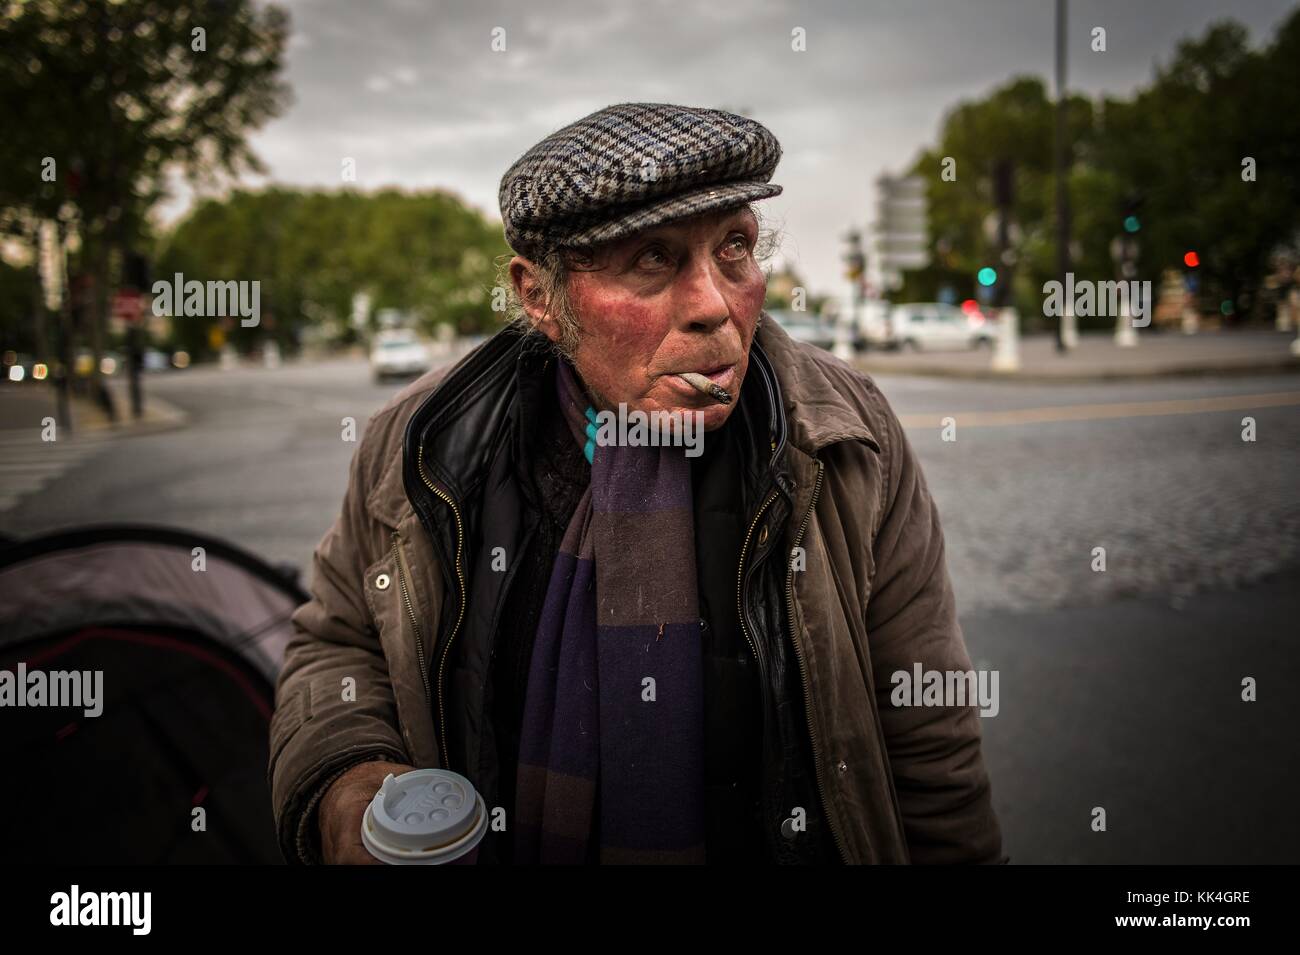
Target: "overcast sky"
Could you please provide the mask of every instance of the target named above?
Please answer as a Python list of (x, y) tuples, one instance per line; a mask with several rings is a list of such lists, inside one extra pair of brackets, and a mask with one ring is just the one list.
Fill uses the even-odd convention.
[[(340, 186), (342, 156), (356, 160), (357, 186), (446, 187), (499, 222), (497, 192), (500, 176), (516, 157), (549, 132), (607, 104), (625, 101), (664, 101), (741, 110), (768, 126), (783, 144), (784, 156), (773, 177), (786, 191), (763, 206), (785, 233), (783, 252), (815, 292), (841, 292), (841, 233), (872, 218), (873, 182), (880, 173), (901, 171), (937, 134), (944, 111), (964, 98), (979, 97), (1017, 73), (1052, 77), (1053, 0), (850, 0), (800, 3), (766, 0), (595, 3), (590, 0), (507, 2), (499, 0), (281, 0), (293, 18), (286, 76), (294, 91), (293, 106), (255, 135), (252, 142), (278, 184)], [(1125, 93), (1150, 80), (1155, 63), (1168, 61), (1178, 40), (1227, 15), (1247, 23), (1254, 43), (1265, 41), (1295, 3), (1290, 0), (1071, 0), (1068, 86), (1090, 94)], [(1107, 52), (1092, 53), (1089, 34), (1095, 25), (1107, 28)], [(791, 30), (806, 30), (807, 51), (791, 51)], [(506, 52), (492, 52), (492, 31), (505, 30)], [(173, 216), (189, 202), (183, 197), (172, 205)]]

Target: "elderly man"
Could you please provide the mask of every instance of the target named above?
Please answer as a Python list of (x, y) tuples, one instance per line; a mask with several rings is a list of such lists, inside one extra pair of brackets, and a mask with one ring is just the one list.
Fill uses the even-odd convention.
[[(441, 766), (466, 775), (494, 813), (478, 862), (1004, 862), (973, 702), (925, 707), (895, 705), (893, 673), (970, 671), (956, 615), (936, 508), (897, 418), (869, 378), (763, 320), (764, 283), (754, 202), (781, 192), (771, 181), (781, 147), (762, 124), (718, 110), (625, 103), (601, 110), (545, 138), (506, 171), (499, 190), (517, 319), (454, 367), (419, 379), (372, 418), (354, 460), (341, 515), (317, 548), (312, 600), (301, 608), (276, 695), (270, 771), (280, 843), (290, 861), (366, 862), (361, 815), (386, 773)], [(677, 442), (632, 441), (633, 431), (597, 428), (606, 413), (664, 420), (678, 439), (698, 423), (704, 440), (692, 456)]]

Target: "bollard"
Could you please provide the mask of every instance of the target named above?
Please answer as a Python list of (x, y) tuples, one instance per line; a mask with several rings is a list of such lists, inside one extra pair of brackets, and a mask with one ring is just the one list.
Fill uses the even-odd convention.
[(999, 324), (997, 340), (991, 363), (991, 370), (1002, 373), (1014, 373), (1020, 369), (1018, 338), (1018, 316), (1015, 308), (1009, 307), (1000, 310), (998, 320)]
[(1130, 305), (1127, 296), (1124, 296), (1116, 321), (1114, 340), (1116, 347), (1135, 347), (1139, 344), (1136, 330), (1133, 325)]

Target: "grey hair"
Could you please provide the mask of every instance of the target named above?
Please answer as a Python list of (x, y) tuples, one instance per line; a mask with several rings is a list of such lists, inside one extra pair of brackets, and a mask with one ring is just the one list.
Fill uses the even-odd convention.
[[(596, 249), (554, 248), (543, 253), (533, 261), (538, 282), (534, 294), (535, 298), (547, 304), (547, 313), (554, 318), (559, 330), (559, 340), (554, 343), (555, 350), (562, 356), (572, 360), (579, 343), (581, 329), (568, 294), (569, 277), (572, 271), (595, 271)], [(536, 325), (514, 287), (509, 268), (513, 253), (497, 257), (497, 287), (504, 290), (506, 298), (506, 324), (526, 333)], [(780, 228), (769, 226), (756, 203), (748, 203), (747, 207), (758, 223), (758, 232), (753, 254), (760, 266), (766, 266), (780, 247), (782, 235)]]

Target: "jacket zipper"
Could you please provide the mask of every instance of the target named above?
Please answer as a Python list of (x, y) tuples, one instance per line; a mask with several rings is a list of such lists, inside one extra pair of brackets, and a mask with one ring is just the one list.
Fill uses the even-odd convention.
[[(786, 598), (792, 644), (795, 650), (804, 697), (804, 703), (813, 754), (816, 782), (823, 805), (826, 809), (828, 824), (841, 860), (847, 864), (848, 860), (827, 799), (823, 778), (823, 763), (821, 759), (814, 724), (811, 716), (809, 688), (805, 661), (796, 634), (796, 624), (793, 599), (793, 552), (787, 564)], [(818, 470), (808, 508), (795, 539), (792, 551), (800, 547), (816, 505), (823, 479), (824, 463), (818, 459)]]
[(424, 446), (420, 446), (417, 462), (417, 469), (421, 479), (428, 489), (451, 508), (457, 526), (457, 542), (454, 566), (459, 588), (459, 600), (458, 615), (440, 659), (437, 677), (437, 697), (439, 724), (439, 737), (438, 742), (443, 754), (444, 767), (449, 768), (449, 747), (446, 740), (446, 730), (445, 709), (442, 690), (445, 665), (449, 651), (457, 634), (464, 616), (466, 599), (466, 587), (462, 564), (463, 542), (463, 524), (457, 504), (448, 493), (437, 487), (428, 477), (423, 464)]
[(738, 569), (737, 586), (737, 610), (742, 632), (750, 646), (756, 661), (761, 664), (761, 659), (758, 653), (754, 642), (745, 623), (745, 617), (743, 605), (743, 589), (745, 560), (749, 544), (755, 528), (768, 507), (777, 496), (777, 492), (773, 491), (762, 503), (748, 529), (742, 547)]
[(426, 704), (431, 703), (431, 692), (420, 626), (409, 593), (406, 580), (407, 576), (405, 560), (400, 547), (400, 533), (394, 533), (392, 547), (401, 595), (416, 637), (415, 643), (422, 681), (424, 686)]

